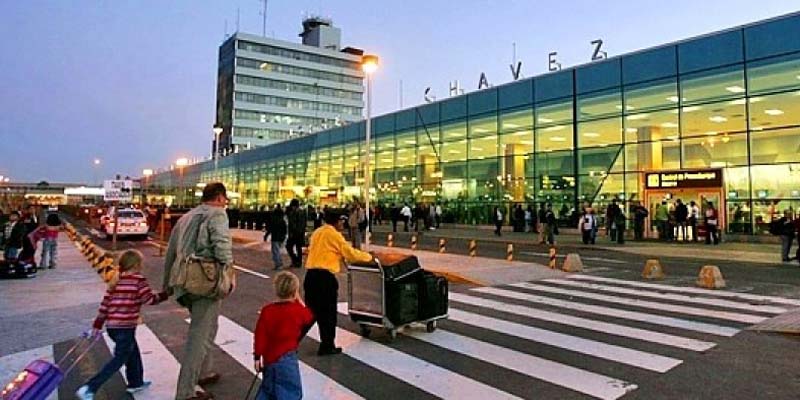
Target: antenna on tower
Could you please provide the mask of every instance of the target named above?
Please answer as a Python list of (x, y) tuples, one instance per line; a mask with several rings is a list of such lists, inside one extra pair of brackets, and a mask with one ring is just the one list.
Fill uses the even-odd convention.
[(266, 30), (267, 10), (268, 0), (259, 0), (264, 3), (263, 4), (263, 9), (261, 13), (262, 17), (262, 36), (266, 38)]

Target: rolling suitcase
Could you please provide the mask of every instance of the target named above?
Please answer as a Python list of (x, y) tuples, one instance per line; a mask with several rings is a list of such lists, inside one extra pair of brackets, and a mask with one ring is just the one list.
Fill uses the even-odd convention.
[[(57, 363), (53, 363), (43, 360), (34, 360), (29, 364), (9, 383), (0, 392), (0, 400), (44, 400), (53, 393), (64, 378), (81, 360), (89, 351), (94, 343), (98, 340), (99, 335), (94, 337), (84, 336), (75, 343)], [(63, 372), (58, 365), (63, 363), (80, 347), (84, 348), (67, 367)]]
[(400, 280), (398, 281), (385, 281), (386, 308), (385, 312), (388, 319), (396, 326), (404, 325), (418, 320), (419, 298), (418, 282), (411, 280)]
[(426, 320), (446, 315), (448, 312), (448, 295), (449, 287), (446, 278), (438, 276), (425, 270), (421, 275), (419, 281), (419, 305), (418, 316), (419, 320)]

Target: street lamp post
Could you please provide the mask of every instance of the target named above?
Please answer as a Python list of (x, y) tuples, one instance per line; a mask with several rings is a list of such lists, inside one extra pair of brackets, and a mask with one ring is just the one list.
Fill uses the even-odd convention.
[(365, 209), (367, 224), (365, 235), (365, 250), (369, 251), (371, 229), (370, 196), (371, 177), (370, 164), (371, 149), (370, 145), (371, 139), (371, 103), (372, 97), (371, 93), (372, 79), (372, 74), (378, 69), (378, 57), (374, 55), (364, 55), (362, 58), (362, 69), (366, 75), (366, 82), (367, 105), (366, 103), (365, 140), (366, 150), (365, 154), (364, 181)]
[(186, 165), (188, 165), (188, 158), (180, 158), (176, 160), (176, 165), (179, 170), (179, 177), (180, 199), (179, 205), (182, 209), (184, 207), (185, 197), (185, 192), (183, 174), (183, 170)]
[(142, 188), (142, 207), (146, 206), (147, 200), (147, 196), (149, 181), (150, 177), (154, 174), (152, 169), (143, 169), (142, 174), (144, 178), (144, 184)]
[(95, 158), (93, 161), (93, 183), (97, 183), (98, 181), (98, 175), (99, 165), (101, 164), (101, 160), (99, 158)]
[(216, 174), (218, 164), (219, 154), (219, 139), (220, 135), (223, 131), (223, 128), (219, 126), (214, 126), (213, 131), (215, 136), (214, 157), (214, 170)]

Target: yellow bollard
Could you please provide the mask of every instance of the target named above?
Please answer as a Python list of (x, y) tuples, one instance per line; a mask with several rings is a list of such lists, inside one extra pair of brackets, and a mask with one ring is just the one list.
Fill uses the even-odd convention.
[(506, 260), (510, 262), (513, 261), (514, 256), (513, 258), (514, 247), (512, 243), (509, 243), (507, 246), (507, 255)]
[(470, 240), (469, 247), (469, 256), (471, 257), (475, 257), (477, 252), (477, 244), (475, 240)]
[(582, 272), (583, 268), (582, 262), (579, 255), (576, 253), (568, 253), (562, 266), (562, 270), (566, 272)]
[(415, 234), (412, 234), (411, 239), (411, 250), (416, 250), (417, 248), (417, 244), (418, 240), (416, 232)]
[(557, 267), (556, 262), (557, 251), (555, 247), (550, 247), (549, 254), (549, 268), (554, 269), (558, 268)]
[(446, 251), (446, 239), (442, 238), (440, 238), (439, 241), (439, 253), (445, 253)]
[(387, 247), (394, 247), (394, 237), (391, 233), (387, 235)]
[(664, 279), (664, 274), (663, 269), (658, 259), (647, 259), (644, 269), (642, 273), (642, 278), (650, 280)]
[(697, 280), (697, 286), (709, 289), (717, 289), (724, 288), (726, 284), (720, 270), (717, 266), (711, 265), (707, 265), (702, 267)]

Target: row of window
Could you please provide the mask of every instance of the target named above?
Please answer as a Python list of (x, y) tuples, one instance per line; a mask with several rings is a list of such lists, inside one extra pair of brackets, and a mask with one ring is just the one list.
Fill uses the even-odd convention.
[(321, 118), (297, 116), (271, 113), (239, 109), (235, 109), (234, 118), (243, 120), (256, 121), (263, 123), (270, 123), (311, 127), (321, 127), (328, 128), (341, 125), (341, 121), (337, 118), (333, 119), (327, 118)]
[(286, 58), (297, 60), (323, 64), (344, 68), (360, 70), (360, 64), (356, 62), (337, 58), (299, 51), (269, 46), (240, 40), (238, 43), (238, 49)]
[(281, 90), (289, 92), (306, 93), (316, 95), (341, 98), (345, 99), (358, 100), (362, 100), (362, 93), (344, 90), (330, 88), (313, 85), (303, 84), (249, 76), (236, 74), (236, 83), (252, 86)]
[(300, 67), (261, 61), (247, 58), (236, 58), (236, 64), (240, 67), (254, 69), (269, 72), (274, 72), (328, 81), (357, 85), (362, 85), (362, 78), (346, 75)]
[(254, 138), (261, 139), (269, 139), (284, 140), (291, 137), (291, 131), (259, 128), (237, 127), (233, 127), (233, 133), (234, 137)]
[(346, 114), (360, 116), (362, 109), (358, 107), (296, 99), (272, 96), (240, 92), (235, 92), (235, 100), (256, 104), (269, 105), (294, 109), (318, 111), (340, 114)]

